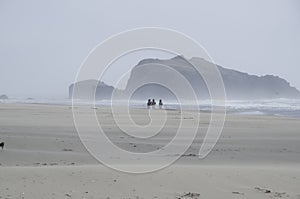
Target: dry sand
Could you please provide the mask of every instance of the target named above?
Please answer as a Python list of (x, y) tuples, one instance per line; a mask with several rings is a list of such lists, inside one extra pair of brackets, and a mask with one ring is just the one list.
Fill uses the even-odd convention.
[[(71, 109), (67, 106), (24, 104), (0, 104), (0, 142), (5, 141), (5, 149), (0, 152), (0, 198), (122, 198), (296, 198), (300, 199), (300, 120), (291, 118), (253, 115), (227, 115), (225, 126), (220, 139), (210, 155), (203, 160), (198, 159), (197, 155), (207, 128), (210, 114), (202, 113), (198, 134), (194, 142), (187, 152), (174, 164), (160, 171), (146, 174), (127, 174), (110, 169), (98, 163), (86, 150), (82, 144), (75, 129)], [(179, 111), (167, 111), (169, 118), (161, 136), (158, 136), (147, 142), (123, 134), (114, 122), (108, 109), (99, 107), (96, 111), (101, 124), (110, 138), (117, 145), (127, 150), (138, 152), (144, 152), (154, 150), (161, 147), (173, 136), (180, 119)], [(146, 110), (134, 108), (131, 112), (134, 120), (140, 124), (147, 124)], [(190, 117), (183, 118), (192, 123), (195, 122), (192, 112)], [(92, 107), (78, 107), (85, 115), (85, 110)]]

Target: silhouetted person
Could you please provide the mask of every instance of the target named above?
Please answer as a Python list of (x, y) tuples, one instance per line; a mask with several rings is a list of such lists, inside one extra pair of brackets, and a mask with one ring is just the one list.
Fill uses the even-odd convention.
[(155, 99), (152, 99), (152, 104), (150, 105), (156, 105)]
[(2, 149), (3, 151), (4, 146), (4, 142), (2, 142), (1, 141), (0, 146)]
[(159, 107), (162, 108), (163, 104), (162, 100), (160, 98), (159, 103)]
[(147, 105), (148, 107), (152, 105), (151, 99), (148, 99)]

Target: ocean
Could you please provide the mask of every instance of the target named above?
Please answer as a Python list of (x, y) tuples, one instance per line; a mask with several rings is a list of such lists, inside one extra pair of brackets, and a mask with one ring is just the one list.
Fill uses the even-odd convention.
[[(227, 113), (236, 114), (259, 115), (273, 115), (300, 118), (300, 99), (273, 99), (271, 100), (228, 100), (225, 105)], [(10, 99), (8, 100), (0, 100), (0, 103), (16, 103), (39, 104), (44, 104), (65, 105), (72, 106), (72, 100), (68, 99)], [(196, 105), (181, 105), (175, 102), (169, 102), (165, 100), (163, 108), (171, 110), (179, 110), (180, 108), (192, 110), (197, 109)], [(137, 108), (147, 108), (146, 104), (147, 100), (143, 101), (131, 101), (127, 103), (119, 101), (117, 104), (129, 104), (130, 107)], [(211, 104), (210, 100), (199, 101), (199, 109), (203, 111), (211, 111)], [(111, 101), (107, 100), (101, 100), (95, 102), (95, 106), (111, 106)], [(82, 100), (77, 100), (73, 103), (76, 105), (84, 104), (88, 105), (92, 103)]]

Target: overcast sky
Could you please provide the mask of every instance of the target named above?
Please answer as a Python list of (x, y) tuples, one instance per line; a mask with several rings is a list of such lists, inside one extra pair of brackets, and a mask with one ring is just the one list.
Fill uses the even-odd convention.
[(68, 96), (68, 85), (74, 81), (79, 66), (93, 47), (113, 34), (133, 28), (148, 26), (163, 27), (177, 30), (193, 38), (203, 45), (215, 62), (225, 67), (259, 75), (270, 74), (278, 75), (286, 79), (294, 86), (300, 89), (300, 0), (262, 0), (208, 1), (192, 0), (188, 1), (160, 0), (142, 1), (144, 0), (73, 1), (53, 0), (49, 1), (33, 0), (0, 0), (0, 94), (6, 94), (10, 97), (25, 98), (29, 97), (64, 98)]

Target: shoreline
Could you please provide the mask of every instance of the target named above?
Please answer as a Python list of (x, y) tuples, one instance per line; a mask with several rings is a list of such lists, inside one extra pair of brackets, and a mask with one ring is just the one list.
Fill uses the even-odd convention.
[[(266, 109), (268, 108), (238, 108), (233, 105), (228, 105), (221, 108), (224, 109), (225, 107), (226, 114), (230, 115), (259, 116), (269, 116), (289, 118), (296, 119), (300, 119), (300, 99), (298, 108), (294, 110), (290, 110), (290, 108), (286, 108), (282, 110), (277, 110), (273, 111), (272, 108)], [(72, 107), (72, 101), (69, 99), (66, 100), (69, 102), (62, 102), (61, 100), (50, 102), (31, 102), (29, 99), (27, 103), (26, 100), (19, 100), (14, 101), (4, 100), (0, 100), (0, 105), (8, 104), (15, 105), (22, 105), (27, 106), (25, 105), (50, 106), (63, 106)], [(199, 113), (211, 113), (210, 105), (205, 103), (206, 104), (200, 104), (199, 109)], [(178, 105), (170, 104), (172, 103), (167, 103), (163, 109), (169, 111), (179, 111)], [(111, 106), (108, 102), (104, 103), (100, 101), (96, 101), (96, 106), (91, 108), (108, 108)], [(139, 103), (137, 104), (133, 104), (128, 108), (133, 109), (147, 109), (147, 105), (143, 103)], [(89, 102), (83, 102), (75, 104), (74, 103), (74, 107), (87, 106), (94, 106)], [(198, 111), (190, 107), (192, 105), (186, 105), (187, 108), (181, 109), (187, 111)], [(226, 103), (237, 102), (244, 100), (232, 100), (230, 101), (226, 101)], [(121, 107), (128, 104), (120, 104)], [(154, 110), (160, 110), (157, 106)], [(274, 99), (274, 101), (282, 99)], [(289, 99), (292, 101), (297, 99)], [(245, 102), (249, 102), (249, 100), (245, 100)], [(267, 100), (261, 100), (264, 101), (269, 101)], [(288, 99), (283, 99), (286, 100)]]

